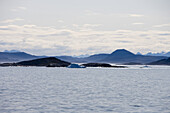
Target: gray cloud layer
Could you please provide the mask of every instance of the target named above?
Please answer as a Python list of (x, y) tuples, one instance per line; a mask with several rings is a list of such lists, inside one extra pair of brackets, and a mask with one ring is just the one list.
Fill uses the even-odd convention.
[(30, 52), (34, 52), (32, 53), (37, 54), (62, 55), (62, 54), (69, 55), (77, 55), (89, 53), (87, 54), (101, 53), (99, 52), (105, 53), (109, 53), (118, 48), (125, 48), (131, 50), (135, 52), (142, 50), (142, 52), (147, 52), (150, 50), (154, 51), (153, 52), (165, 50), (169, 50), (170, 46), (170, 39), (169, 37), (170, 31), (160, 31), (156, 30), (144, 31), (120, 30), (110, 31), (99, 31), (92, 29), (87, 29), (83, 27), (79, 27), (81, 28), (75, 30), (71, 29), (57, 29), (50, 27), (42, 27), (34, 25), (21, 25), (23, 26), (15, 25), (9, 25), (5, 26), (0, 26), (0, 29), (7, 29), (5, 30), (1, 30), (0, 35), (0, 42), (1, 40), (0, 46), (1, 50), (3, 50), (7, 48), (10, 49), (28, 50)]
[(116, 49), (121, 48), (129, 49), (134, 52), (140, 51), (141, 52), (146, 52), (150, 51), (155, 52), (166, 51), (170, 51), (170, 8), (170, 0), (101, 0), (11, 0), (2, 0), (0, 3), (0, 51), (13, 49), (17, 49), (23, 51), (27, 51), (31, 53), (37, 54), (60, 55), (64, 54), (67, 55), (74, 55), (100, 53), (109, 53)]

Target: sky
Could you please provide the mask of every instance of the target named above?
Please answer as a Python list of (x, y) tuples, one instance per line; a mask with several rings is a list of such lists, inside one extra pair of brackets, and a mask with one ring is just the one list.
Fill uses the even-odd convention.
[(110, 53), (117, 49), (126, 49), (130, 51), (135, 53), (139, 52), (143, 53), (152, 52), (170, 51), (170, 0), (0, 0), (0, 51), (9, 50), (17, 50), (27, 52), (36, 55), (80, 55), (102, 53)]

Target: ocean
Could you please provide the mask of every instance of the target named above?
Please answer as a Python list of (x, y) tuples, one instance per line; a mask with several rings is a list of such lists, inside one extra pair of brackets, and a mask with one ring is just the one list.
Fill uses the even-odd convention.
[(131, 66), (128, 68), (121, 69), (113, 68), (81, 68), (77, 69), (67, 68), (58, 68), (36, 67), (0, 67), (0, 113), (170, 113), (170, 66), (152, 66), (148, 68), (139, 68), (142, 66)]

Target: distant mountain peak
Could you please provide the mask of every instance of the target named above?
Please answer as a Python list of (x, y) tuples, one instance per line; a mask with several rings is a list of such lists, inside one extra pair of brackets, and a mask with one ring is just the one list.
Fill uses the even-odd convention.
[(114, 50), (117, 51), (129, 51), (125, 49), (116, 49), (118, 50)]
[(4, 52), (8, 53), (12, 53), (21, 52), (18, 50), (4, 50)]
[(124, 49), (118, 49), (113, 52), (130, 52), (128, 50)]
[(158, 53), (160, 52), (156, 53), (149, 52), (146, 54), (144, 55), (151, 56), (163, 56), (170, 57), (170, 52), (167, 52), (167, 53), (163, 51), (162, 52)]
[(138, 52), (137, 51), (136, 55), (142, 55), (142, 53)]
[(120, 55), (136, 55), (131, 52), (125, 49), (118, 49), (116, 50), (110, 54), (113, 55), (117, 55), (115, 54)]

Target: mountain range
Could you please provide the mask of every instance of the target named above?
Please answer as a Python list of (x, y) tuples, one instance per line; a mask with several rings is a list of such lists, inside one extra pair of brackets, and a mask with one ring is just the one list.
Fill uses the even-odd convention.
[(137, 52), (137, 55), (141, 55), (152, 56), (163, 56), (170, 57), (170, 52), (166, 52), (168, 53), (164, 52), (156, 53), (149, 52), (145, 54), (143, 54), (139, 52)]
[(119, 49), (115, 51), (110, 54), (98, 54), (92, 55), (88, 57), (83, 58), (79, 58), (67, 56), (57, 56), (57, 58), (58, 58), (65, 61), (79, 63), (85, 63), (83, 62), (92, 63), (96, 63), (94, 62), (103, 63), (109, 63), (122, 64), (132, 62), (144, 64), (156, 61), (161, 59), (165, 59), (168, 57), (162, 56), (151, 56), (141, 55), (137, 55), (127, 50), (123, 49)]
[(16, 62), (21, 61), (35, 59), (39, 57), (34, 55), (33, 55), (23, 52), (0, 52), (0, 62)]
[[(123, 49), (119, 49), (117, 50), (116, 50), (110, 54), (95, 54), (87, 57), (81, 58), (69, 56), (54, 56), (57, 58), (64, 61), (75, 63), (110, 63), (121, 64), (133, 62), (134, 63), (139, 63), (144, 64), (156, 61), (163, 59), (167, 59), (169, 57), (161, 56), (153, 56), (143, 55), (135, 54), (127, 50)], [(11, 52), (7, 51), (9, 52), (0, 52), (0, 61), (1, 63), (6, 62), (16, 62), (30, 60), (41, 58), (48, 57), (46, 56), (37, 56), (33, 55), (23, 52), (19, 52), (15, 51)]]
[(168, 59), (164, 59), (156, 61), (149, 63), (147, 64), (150, 65), (170, 65), (170, 56)]
[(154, 53), (150, 52), (145, 55), (148, 55), (152, 56), (150, 55), (155, 56), (163, 56), (170, 57), (170, 52), (165, 53), (165, 52), (158, 53)]

